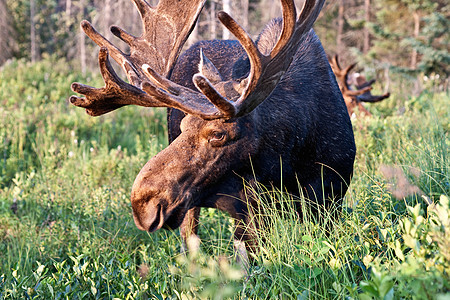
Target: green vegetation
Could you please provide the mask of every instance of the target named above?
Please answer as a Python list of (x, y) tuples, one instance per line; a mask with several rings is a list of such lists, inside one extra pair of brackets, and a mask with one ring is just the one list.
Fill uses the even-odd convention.
[[(448, 156), (450, 123), (449, 93), (423, 93), (418, 97), (405, 97), (400, 91), (384, 102), (371, 106), (372, 118), (353, 120), (358, 150), (354, 177), (340, 219), (333, 221), (327, 211), (318, 217), (334, 224), (325, 227), (306, 211), (301, 222), (292, 210), (292, 200), (280, 191), (261, 188), (258, 192), (271, 221), (259, 233), (261, 248), (255, 264), (246, 275), (234, 264), (231, 220), (226, 215), (213, 210), (203, 210), (200, 231), (202, 242), (199, 253), (180, 254), (179, 232), (160, 231), (152, 235), (139, 231), (132, 220), (129, 194), (134, 178), (144, 164), (167, 144), (165, 110), (127, 107), (99, 118), (88, 117), (81, 109), (68, 105), (71, 81), (79, 81), (95, 86), (102, 85), (98, 77), (89, 74), (82, 76), (63, 61), (48, 58), (34, 64), (14, 60), (0, 70), (0, 299), (218, 299), (227, 298), (246, 299), (269, 298), (326, 299), (448, 299), (450, 295), (450, 178)], [(325, 228), (331, 228), (331, 234), (325, 234)]]

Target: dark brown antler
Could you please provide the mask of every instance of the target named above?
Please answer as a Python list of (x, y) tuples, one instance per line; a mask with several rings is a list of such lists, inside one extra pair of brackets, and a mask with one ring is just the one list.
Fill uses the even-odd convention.
[(73, 91), (87, 96), (84, 98), (73, 96), (70, 98), (70, 102), (77, 106), (85, 108), (87, 113), (92, 116), (98, 116), (107, 113), (123, 106), (132, 104), (137, 105), (151, 107), (164, 106), (163, 104), (148, 95), (140, 89), (121, 80), (117, 75), (112, 67), (108, 58), (108, 51), (106, 47), (101, 47), (99, 54), (99, 64), (102, 76), (105, 82), (105, 86), (102, 88), (95, 88), (79, 83), (73, 83), (71, 87)]
[(340, 66), (337, 55), (335, 55), (329, 62), (336, 77), (343, 96), (350, 116), (353, 114), (355, 107), (358, 107), (361, 112), (366, 115), (371, 115), (371, 113), (365, 109), (361, 102), (378, 102), (389, 97), (390, 95), (389, 93), (379, 96), (372, 95), (370, 91), (372, 90), (372, 85), (375, 81), (374, 79), (367, 82), (364, 76), (360, 76), (356, 79), (357, 81), (355, 86), (356, 90), (351, 89), (349, 81), (349, 74), (352, 69), (356, 66), (356, 62), (343, 69)]
[[(105, 81), (107, 85), (102, 89), (96, 89), (73, 83), (73, 90), (86, 95), (86, 99), (75, 97), (71, 97), (71, 102), (78, 106), (87, 108), (90, 114), (97, 115), (128, 104), (135, 104), (145, 106), (160, 106), (177, 108), (185, 112), (206, 119), (228, 118), (239, 117), (249, 113), (269, 96), (289, 66), (303, 37), (309, 32), (323, 5), (324, 0), (307, 0), (297, 20), (294, 0), (282, 0), (283, 18), (283, 30), (275, 47), (266, 55), (261, 53), (247, 33), (226, 12), (220, 12), (218, 16), (220, 21), (234, 34), (245, 50), (250, 60), (250, 72), (248, 77), (241, 82), (232, 84), (239, 87), (239, 97), (232, 99), (225, 98), (207, 78), (201, 74), (194, 75), (193, 82), (200, 92), (191, 90), (167, 80), (180, 51), (205, 0), (189, 1), (162, 0), (154, 11), (144, 0), (133, 0), (141, 13), (145, 30), (142, 38), (136, 38), (115, 27), (111, 29), (114, 34), (130, 45), (131, 55), (126, 55), (93, 29), (88, 22), (81, 23), (87, 35), (102, 47), (107, 47), (113, 58), (126, 70), (129, 81), (136, 87), (143, 88), (138, 91), (119, 79), (106, 62), (100, 64)], [(166, 26), (162, 36), (150, 30), (157, 21), (171, 19), (175, 21), (158, 24), (158, 28)], [(171, 43), (167, 43), (164, 39), (174, 28), (178, 28), (174, 37), (170, 38)], [(172, 45), (179, 46), (173, 52), (160, 54), (158, 50), (171, 49)], [(132, 99), (125, 97), (131, 90), (135, 93)], [(185, 16), (183, 26), (177, 25), (182, 16)], [(156, 42), (151, 45), (149, 41)], [(143, 53), (148, 50), (149, 54)]]
[[(391, 96), (389, 92), (382, 95), (372, 95), (369, 90), (367, 92), (357, 96), (357, 97), (359, 101), (372, 103), (381, 101)], [(355, 86), (357, 90), (361, 90), (365, 88), (366, 87), (371, 86), (377, 80), (373, 79), (369, 81), (366, 81), (366, 78), (361, 75), (356, 78), (356, 82)]]
[(224, 98), (213, 90), (212, 86), (205, 79), (200, 77), (194, 78), (196, 85), (208, 98), (213, 103), (219, 108), (226, 117), (238, 117), (246, 114), (250, 112), (269, 96), (278, 83), (282, 76), (289, 66), (297, 50), (298, 45), (304, 36), (310, 29), (318, 16), (323, 5), (324, 1), (306, 1), (298, 19), (296, 17), (296, 10), (294, 1), (286, 0), (282, 0), (283, 20), (283, 29), (281, 34), (277, 43), (270, 53), (266, 55), (262, 54), (248, 35), (243, 28), (238, 25), (229, 15), (224, 12), (219, 12), (219, 19), (236, 37), (242, 45), (249, 57), (251, 69), (244, 89), (240, 97), (234, 102)]
[(341, 68), (338, 60), (338, 56), (336, 55), (330, 60), (330, 64), (335, 75), (338, 80), (338, 83), (340, 87), (342, 94), (346, 96), (354, 97), (370, 91), (373, 88), (370, 86), (365, 86), (361, 89), (356, 90), (352, 90), (350, 87), (348, 77), (350, 72), (356, 65), (356, 63), (351, 64), (344, 69)]
[[(126, 54), (97, 32), (88, 21), (83, 21), (80, 25), (90, 38), (101, 47), (99, 58), (100, 69), (105, 82), (105, 87), (99, 89), (76, 83), (71, 84), (73, 91), (84, 95), (87, 98), (72, 96), (69, 101), (77, 106), (85, 108), (88, 114), (95, 116), (101, 115), (125, 105), (131, 104), (150, 107), (160, 106), (164, 107), (168, 105), (154, 97), (150, 96), (140, 89), (142, 82), (149, 80), (142, 71), (142, 64), (149, 64), (163, 76), (169, 76), (186, 40), (190, 33), (206, 0), (179, 1), (175, 0), (161, 0), (155, 9), (144, 0), (133, 0), (140, 13), (144, 29), (141, 37), (134, 37), (115, 25), (111, 27), (111, 32), (130, 46), (130, 54)], [(107, 57), (109, 53), (124, 70), (131, 84), (126, 83), (118, 77), (111, 66)]]

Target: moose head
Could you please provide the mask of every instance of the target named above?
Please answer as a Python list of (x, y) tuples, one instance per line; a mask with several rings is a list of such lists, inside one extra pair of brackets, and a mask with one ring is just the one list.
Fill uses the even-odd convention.
[(377, 96), (371, 94), (372, 84), (375, 83), (375, 79), (366, 82), (366, 78), (362, 75), (356, 76), (354, 79), (356, 89), (351, 89), (350, 84), (351, 81), (349, 77), (349, 72), (356, 66), (356, 62), (350, 65), (343, 70), (339, 64), (338, 55), (336, 55), (331, 59), (329, 61), (331, 66), (336, 76), (348, 110), (349, 115), (351, 116), (355, 113), (355, 109), (358, 108), (358, 110), (362, 115), (371, 116), (372, 114), (364, 107), (363, 102), (372, 103), (379, 102), (389, 97), (391, 93), (387, 93)]
[[(69, 102), (85, 109), (89, 115), (98, 116), (130, 104), (148, 107), (167, 107), (170, 142), (169, 146), (148, 161), (138, 175), (132, 187), (131, 198), (134, 219), (138, 228), (151, 232), (164, 228), (176, 228), (180, 226), (183, 237), (196, 233), (199, 207), (214, 207), (227, 212), (242, 224), (249, 224), (249, 213), (252, 209), (252, 202), (247, 199), (245, 185), (256, 181), (269, 186), (281, 186), (294, 196), (307, 195), (319, 207), (327, 208), (332, 202), (340, 203), (352, 176), (355, 148), (352, 128), (342, 97), (319, 40), (311, 28), (323, 6), (324, 0), (306, 0), (298, 18), (293, 0), (282, 0), (282, 19), (273, 20), (262, 32), (256, 42), (226, 12), (219, 12), (218, 18), (238, 41), (200, 41), (179, 57), (182, 48), (197, 19), (205, 0), (162, 0), (153, 8), (143, 0), (133, 0), (141, 15), (144, 29), (142, 36), (136, 37), (115, 26), (111, 27), (111, 32), (129, 45), (131, 53), (125, 54), (101, 35), (85, 20), (81, 25), (86, 34), (100, 46), (99, 66), (106, 85), (102, 88), (95, 88), (77, 83), (72, 84), (73, 91), (85, 95), (84, 98), (72, 96)], [(112, 56), (126, 72), (129, 83), (119, 78), (110, 65), (108, 55)], [(248, 248), (253, 237), (241, 226), (237, 226), (235, 238), (247, 242)]]

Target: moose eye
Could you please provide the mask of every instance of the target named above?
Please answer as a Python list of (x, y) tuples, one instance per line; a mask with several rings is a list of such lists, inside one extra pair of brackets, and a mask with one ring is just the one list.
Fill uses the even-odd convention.
[(209, 137), (208, 142), (214, 147), (220, 146), (225, 142), (226, 136), (226, 132), (220, 131), (215, 131), (217, 132), (212, 132)]

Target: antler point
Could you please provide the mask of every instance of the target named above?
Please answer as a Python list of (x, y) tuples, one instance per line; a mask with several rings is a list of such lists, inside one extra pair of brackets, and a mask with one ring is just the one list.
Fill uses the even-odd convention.
[(84, 21), (81, 21), (80, 25), (83, 30), (83, 31), (87, 32), (85, 31), (90, 31), (92, 28), (92, 26), (90, 22), (86, 20), (82, 20)]
[[(79, 90), (82, 85), (83, 84), (81, 84), (77, 82), (73, 82), (71, 85), (71, 88), (73, 92), (79, 93)], [(71, 97), (75, 97), (77, 96), (73, 96)]]

